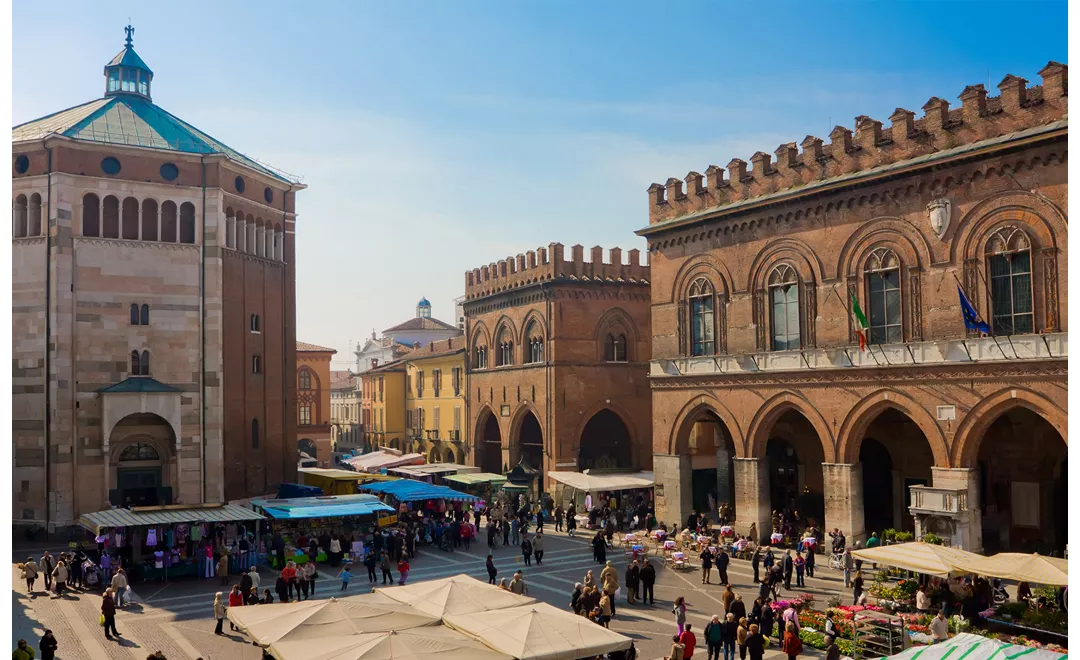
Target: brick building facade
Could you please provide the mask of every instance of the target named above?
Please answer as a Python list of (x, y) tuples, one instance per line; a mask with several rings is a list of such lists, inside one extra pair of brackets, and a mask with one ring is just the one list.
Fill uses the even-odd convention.
[(297, 447), (298, 453), (305, 453), (312, 458), (316, 459), (320, 468), (332, 468), (332, 393), (331, 360), (336, 353), (335, 349), (298, 341), (296, 345), (296, 355)]
[(13, 516), (17, 524), (45, 524), (50, 530), (72, 524), (81, 513), (109, 508), (110, 502), (131, 504), (216, 502), (264, 493), (268, 485), (295, 480), (295, 388), (293, 240), (296, 192), (304, 187), (227, 147), (154, 105), (150, 97), (153, 74), (131, 47), (130, 31), (127, 46), (105, 66), (106, 96), (13, 128)]
[[(1064, 548), (1067, 426), (1067, 66), (1051, 62), (1040, 72), (1044, 84), (1030, 88), (1022, 78), (1007, 76), (992, 99), (981, 84), (963, 89), (960, 109), (935, 96), (923, 106), (925, 116), (897, 108), (888, 127), (868, 117), (857, 117), (855, 131), (837, 126), (828, 145), (813, 136), (766, 153), (718, 167), (649, 187), (649, 226), (636, 232), (648, 239), (652, 277), (652, 405), (658, 517), (683, 524), (692, 508), (705, 508), (710, 498), (734, 503), (738, 530), (768, 535), (772, 512), (788, 506), (856, 540), (889, 527), (932, 531), (966, 548)], [(964, 329), (958, 282), (976, 311), (993, 326), (994, 337)], [(868, 350), (860, 351), (856, 306), (868, 316)]]
[(569, 261), (564, 258), (564, 245), (556, 243), (466, 273), (465, 320), (468, 351), (465, 426), (470, 461), (487, 472), (504, 473), (521, 463), (540, 473), (537, 483), (551, 489), (545, 475), (551, 471), (596, 468), (649, 469), (652, 463), (649, 441), (651, 423), (647, 374), (650, 355), (649, 266), (641, 264), (639, 250), (630, 250), (625, 264), (620, 249), (610, 249), (606, 263), (602, 247), (592, 247), (591, 262), (584, 261), (584, 247), (573, 245)]

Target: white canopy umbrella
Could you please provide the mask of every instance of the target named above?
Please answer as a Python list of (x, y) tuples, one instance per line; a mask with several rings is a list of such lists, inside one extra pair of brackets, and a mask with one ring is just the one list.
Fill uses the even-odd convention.
[(1006, 660), (1020, 656), (1025, 660), (1065, 660), (1067, 655), (1042, 649), (1009, 644), (971, 633), (962, 633), (943, 642), (929, 646), (915, 646), (895, 655), (890, 656), (890, 660), (944, 660), (944, 658), (970, 660)]
[(280, 641), (271, 645), (268, 651), (276, 660), (512, 660), (511, 656), (498, 652), (467, 636), (446, 627), (432, 626), (385, 632), (294, 641)]
[(1010, 553), (1000, 553), (989, 557), (982, 557), (971, 565), (971, 572), (990, 577), (1054, 586), (1068, 586), (1068, 563), (1065, 559), (1034, 554)]
[(521, 660), (574, 660), (599, 656), (631, 648), (632, 639), (600, 626), (586, 618), (564, 611), (545, 603), (537, 603), (506, 609), (464, 614), (447, 615), (443, 620), (446, 625), (476, 637), (492, 648)]
[(534, 603), (534, 598), (518, 595), (465, 575), (459, 575), (441, 579), (416, 583), (411, 585), (378, 589), (374, 592), (407, 605), (411, 605), (432, 616), (441, 618), (450, 614), (466, 614), (513, 607)]
[(628, 473), (600, 473), (594, 474), (590, 471), (582, 472), (572, 472), (552, 471), (547, 474), (552, 479), (580, 491), (586, 492), (615, 491), (651, 488), (655, 486), (654, 472), (644, 471)]
[(938, 577), (952, 577), (969, 574), (974, 571), (969, 567), (985, 557), (959, 549), (920, 542), (912, 542), (852, 551), (854, 558)]
[(347, 598), (263, 605), (255, 607), (232, 607), (227, 610), (228, 619), (263, 647), (281, 641), (309, 641), (331, 636), (345, 636), (408, 629), (439, 624), (438, 618), (378, 594), (365, 594)]

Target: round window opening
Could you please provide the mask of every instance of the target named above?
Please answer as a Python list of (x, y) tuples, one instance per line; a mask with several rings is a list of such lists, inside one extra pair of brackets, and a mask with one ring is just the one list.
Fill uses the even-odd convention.
[(168, 181), (174, 181), (178, 176), (179, 172), (178, 167), (172, 162), (162, 164), (159, 171), (162, 178)]
[(272, 203), (274, 198), (274, 194), (272, 189), (269, 187), (264, 188), (264, 198), (267, 203)]
[(242, 194), (245, 190), (246, 184), (244, 178), (240, 176), (237, 176), (234, 183), (236, 191)]
[(101, 168), (103, 172), (110, 175), (119, 173), (121, 168), (120, 161), (114, 157), (106, 157), (101, 162)]
[(22, 174), (26, 172), (29, 168), (29, 158), (25, 155), (21, 155), (16, 158), (15, 163), (15, 169), (18, 174)]

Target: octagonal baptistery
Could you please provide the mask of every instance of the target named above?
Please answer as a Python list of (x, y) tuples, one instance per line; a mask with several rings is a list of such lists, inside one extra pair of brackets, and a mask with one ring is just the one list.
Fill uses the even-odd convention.
[(295, 289), (294, 252), (295, 194), (305, 186), (221, 143), (151, 102), (152, 71), (133, 49), (130, 25), (125, 48), (105, 65), (105, 96), (13, 128), (13, 516), (16, 523), (44, 525), (53, 531), (74, 523), (80, 514), (119, 505), (152, 505), (224, 501), (264, 493), (268, 485), (295, 480)]

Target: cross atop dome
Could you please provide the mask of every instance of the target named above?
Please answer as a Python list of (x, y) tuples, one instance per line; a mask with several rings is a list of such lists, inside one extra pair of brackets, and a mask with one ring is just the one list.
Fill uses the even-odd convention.
[(133, 36), (136, 28), (129, 24), (124, 28), (126, 36), (124, 49), (119, 53), (105, 66), (106, 86), (105, 96), (114, 96), (120, 94), (133, 94), (151, 101), (150, 90), (153, 73), (133, 49)]

